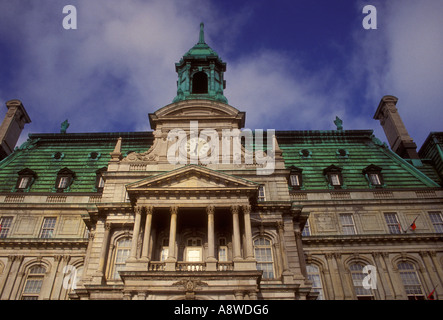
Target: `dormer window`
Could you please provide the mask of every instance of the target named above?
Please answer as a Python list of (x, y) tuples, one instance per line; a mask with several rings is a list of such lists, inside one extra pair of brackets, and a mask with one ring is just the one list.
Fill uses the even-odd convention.
[(96, 175), (95, 190), (97, 192), (102, 192), (104, 187), (105, 181), (103, 177), (103, 173), (107, 171), (107, 168), (105, 167), (102, 168), (96, 171)]
[(75, 173), (67, 168), (63, 168), (65, 169), (62, 169), (58, 172), (56, 181), (55, 186), (56, 192), (61, 192), (68, 191), (75, 177)]
[(341, 172), (342, 170), (341, 168), (334, 165), (331, 165), (323, 170), (323, 173), (327, 179), (328, 182), (330, 187), (337, 189), (343, 187), (343, 177)]
[(301, 189), (302, 185), (302, 169), (298, 168), (294, 166), (291, 166), (290, 168), (289, 183), (292, 188), (296, 190), (299, 189)]
[(365, 176), (369, 183), (370, 188), (371, 187), (382, 187), (384, 184), (383, 177), (381, 172), (382, 168), (372, 164), (362, 170), (362, 172)]
[(24, 192), (29, 191), (29, 189), (34, 181), (36, 177), (36, 173), (32, 170), (31, 170), (27, 168), (18, 172), (19, 177), (18, 177), (15, 189), (16, 189), (17, 192)]

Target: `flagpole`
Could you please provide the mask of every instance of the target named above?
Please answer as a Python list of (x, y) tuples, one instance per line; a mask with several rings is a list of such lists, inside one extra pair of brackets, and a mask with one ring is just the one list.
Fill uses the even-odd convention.
[[(437, 285), (439, 284), (435, 285), (432, 291), (428, 294), (427, 299), (430, 300), (435, 300), (433, 297), (433, 295), (435, 291), (435, 289), (439, 286)], [(432, 299), (429, 298), (432, 297)]]
[(410, 225), (409, 227), (405, 232), (409, 230), (409, 229), (413, 229), (411, 230), (414, 231), (416, 227), (415, 222), (420, 215), (420, 214), (416, 216), (416, 217)]

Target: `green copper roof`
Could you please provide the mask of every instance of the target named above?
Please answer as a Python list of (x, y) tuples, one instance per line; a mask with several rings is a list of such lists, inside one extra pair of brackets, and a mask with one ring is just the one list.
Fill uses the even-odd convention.
[[(75, 178), (70, 188), (70, 192), (93, 192), (95, 187), (96, 171), (107, 166), (110, 159), (110, 152), (113, 151), (118, 138), (122, 136), (122, 154), (124, 155), (130, 151), (141, 152), (148, 150), (153, 140), (152, 133), (148, 132), (127, 133), (97, 133), (33, 134), (29, 135), (29, 139), (9, 156), (0, 162), (0, 192), (11, 192), (16, 186), (19, 171), (25, 168), (33, 170), (38, 175), (28, 192), (53, 192), (58, 171), (66, 167), (75, 173)], [(61, 155), (60, 160), (53, 157), (58, 151)], [(97, 153), (96, 159), (90, 156), (93, 152)]]
[[(384, 182), (382, 189), (425, 188), (441, 187), (437, 182), (441, 182), (433, 166), (425, 161), (420, 170), (388, 149), (387, 146), (374, 137), (371, 130), (331, 130), (327, 131), (276, 131), (276, 136), (287, 168), (294, 166), (302, 170), (303, 190), (328, 190), (328, 183), (322, 170), (332, 165), (341, 168), (345, 189), (369, 190), (371, 186), (362, 171), (372, 164), (381, 168)], [(107, 167), (110, 157), (118, 138), (122, 137), (122, 155), (132, 152), (142, 152), (148, 150), (153, 142), (152, 132), (124, 132), (122, 133), (82, 133), (30, 134), (28, 140), (0, 163), (0, 192), (14, 192), (18, 177), (18, 172), (24, 169), (31, 169), (37, 176), (28, 192), (53, 192), (58, 171), (67, 168), (75, 173), (75, 179), (68, 192), (94, 192), (95, 188), (97, 170)], [(99, 157), (93, 158), (91, 153), (96, 153)], [(58, 151), (60, 156), (56, 159), (55, 155)]]
[(367, 189), (371, 187), (362, 170), (372, 164), (381, 168), (384, 181), (384, 185), (382, 189), (439, 187), (439, 185), (424, 173), (427, 169), (430, 173), (431, 166), (426, 166), (426, 170), (421, 171), (394, 153), (373, 136), (371, 130), (332, 130), (328, 131), (276, 131), (277, 140), (282, 151), (286, 167), (294, 166), (302, 169), (304, 190), (328, 189), (328, 183), (323, 173), (324, 168), (334, 165), (342, 169), (344, 188), (349, 189)]
[(218, 54), (211, 48), (206, 43), (204, 39), (204, 24), (202, 23), (201, 22), (200, 27), (199, 40), (197, 44), (192, 47), (184, 56), (185, 58), (192, 57), (196, 57), (201, 58), (209, 56), (218, 56)]

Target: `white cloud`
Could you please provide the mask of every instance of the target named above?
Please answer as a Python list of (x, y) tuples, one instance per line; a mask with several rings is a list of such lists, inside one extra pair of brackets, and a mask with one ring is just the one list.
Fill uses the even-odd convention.
[[(244, 7), (229, 16), (222, 16), (209, 1), (122, 1), (118, 0), (72, 1), (78, 11), (78, 30), (66, 30), (62, 29), (63, 5), (58, 1), (46, 0), (37, 2), (27, 1), (1, 3), (0, 35), (4, 42), (14, 47), (13, 51), (19, 61), (10, 82), (0, 89), (0, 98), (4, 101), (14, 98), (21, 98), (34, 123), (26, 127), (25, 132), (58, 132), (61, 122), (68, 118), (71, 124), (67, 132), (82, 132), (119, 130), (124, 131), (150, 130), (147, 114), (171, 102), (176, 93), (176, 76), (174, 65), (187, 50), (197, 42), (199, 23), (205, 20), (206, 40), (228, 64), (226, 95), (230, 104), (246, 113), (246, 127), (253, 129), (263, 128), (305, 130), (326, 130), (335, 128), (333, 122), (336, 115), (344, 119), (344, 129), (375, 129), (376, 135), (383, 139), (384, 134), (372, 116), (382, 96), (388, 94), (396, 95), (399, 99), (398, 106), (406, 126), (417, 143), (423, 140), (430, 130), (441, 130), (440, 119), (443, 111), (440, 105), (443, 100), (442, 79), (443, 39), (438, 33), (443, 29), (441, 1), (390, 1), (388, 5), (377, 0), (373, 1), (378, 10), (378, 30), (355, 31), (347, 69), (339, 70), (333, 65), (309, 72), (296, 52), (284, 53), (271, 49), (253, 53), (248, 51), (239, 56), (232, 44), (241, 31), (241, 26), (255, 15)], [(354, 99), (356, 94), (362, 97), (363, 104), (357, 105)], [(224, 59), (229, 54), (236, 57), (231, 60)], [(366, 90), (354, 92), (363, 85)], [(212, 41), (216, 37), (222, 40), (218, 43)]]

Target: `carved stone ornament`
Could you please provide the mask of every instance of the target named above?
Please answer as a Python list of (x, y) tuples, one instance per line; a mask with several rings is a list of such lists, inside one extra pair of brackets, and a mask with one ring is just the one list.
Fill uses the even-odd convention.
[(204, 282), (197, 280), (185, 279), (187, 280), (183, 280), (173, 283), (172, 286), (179, 287), (183, 287), (184, 291), (187, 292), (192, 292), (197, 290), (201, 290), (203, 286), (208, 286), (208, 284)]

